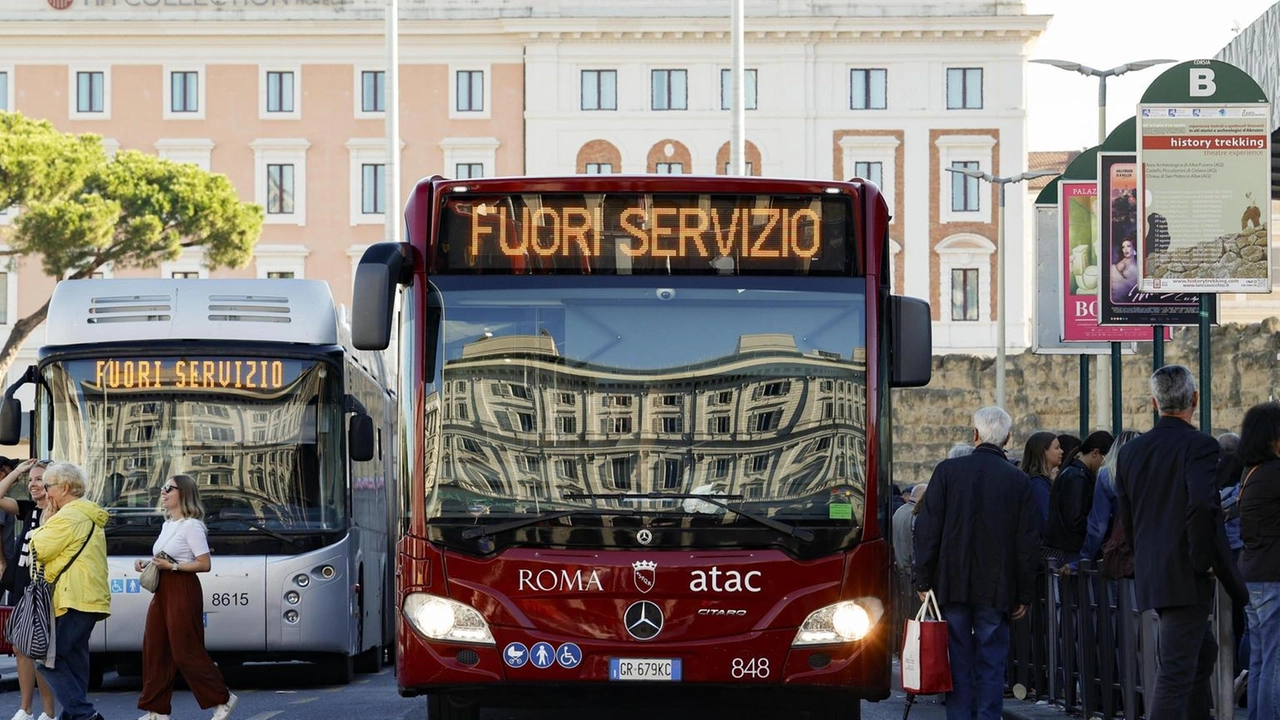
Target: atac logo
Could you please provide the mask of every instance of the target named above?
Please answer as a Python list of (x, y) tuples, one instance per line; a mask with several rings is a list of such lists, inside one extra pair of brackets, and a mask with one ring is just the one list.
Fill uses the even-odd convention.
[(633, 576), (636, 589), (642, 593), (648, 593), (656, 586), (656, 571), (657, 563), (653, 561), (641, 560), (633, 563)]

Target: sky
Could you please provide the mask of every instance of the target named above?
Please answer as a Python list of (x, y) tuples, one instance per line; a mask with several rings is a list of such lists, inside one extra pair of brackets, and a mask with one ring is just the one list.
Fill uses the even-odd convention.
[[(1026, 0), (1027, 13), (1054, 16), (1048, 27), (1032, 47), (1028, 57), (1065, 60), (1104, 70), (1129, 62), (1151, 59), (1188, 60), (1213, 57), (1234, 38), (1237, 29), (1248, 27), (1277, 0), (1213, 0), (1197, 4), (1179, 0)], [(1027, 70), (1028, 151), (1080, 150), (1097, 144), (1098, 79), (1052, 67), (1032, 63)], [(1167, 66), (1158, 66), (1107, 79), (1107, 132), (1135, 113), (1135, 107), (1143, 91)]]

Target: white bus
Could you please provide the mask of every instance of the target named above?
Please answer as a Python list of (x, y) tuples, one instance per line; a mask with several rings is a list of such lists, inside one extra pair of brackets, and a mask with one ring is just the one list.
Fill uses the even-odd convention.
[[(89, 478), (88, 497), (111, 512), (107, 530), (112, 613), (91, 638), (92, 679), (96, 684), (109, 665), (124, 674), (139, 674), (143, 628), (151, 595), (140, 588), (133, 560), (148, 557), (163, 520), (157, 510), (160, 488), (172, 474), (187, 473), (200, 485), (212, 553), (212, 570), (203, 576), (206, 646), (218, 662), (306, 660), (320, 665), (324, 682), (348, 683), (354, 671), (376, 671), (394, 645), (393, 572), (393, 491), (396, 403), (383, 354), (354, 350), (343, 314), (323, 281), (286, 279), (91, 279), (60, 282), (52, 295), (38, 362), (6, 393), (0, 411), (0, 444), (16, 444), (27, 427), (33, 456), (80, 464)], [(34, 410), (25, 416), (14, 392), (23, 384), (34, 384)]]

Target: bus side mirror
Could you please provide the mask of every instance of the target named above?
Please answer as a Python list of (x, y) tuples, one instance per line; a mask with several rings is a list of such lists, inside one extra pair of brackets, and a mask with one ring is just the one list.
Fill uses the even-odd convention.
[(931, 378), (932, 353), (930, 308), (927, 302), (916, 298), (890, 295), (888, 308), (889, 360), (889, 373), (890, 387), (896, 388), (927, 386)]
[(391, 242), (373, 244), (365, 252), (357, 268), (353, 290), (352, 341), (356, 348), (363, 350), (384, 350), (389, 346), (397, 285), (409, 284), (414, 264), (412, 247), (406, 243)]
[[(33, 365), (28, 367), (22, 377), (6, 389), (3, 399), (0, 403), (0, 445), (17, 445), (21, 440), (23, 412), (20, 400), (13, 396), (25, 384), (38, 382), (37, 368)], [(34, 416), (31, 421), (34, 425)]]
[(354, 414), (349, 418), (348, 429), (348, 444), (349, 456), (353, 461), (362, 462), (371, 460), (374, 456), (374, 427), (373, 420), (368, 414)]
[(0, 445), (12, 446), (20, 443), (22, 424), (22, 414), (21, 401), (13, 397), (6, 397), (0, 404)]

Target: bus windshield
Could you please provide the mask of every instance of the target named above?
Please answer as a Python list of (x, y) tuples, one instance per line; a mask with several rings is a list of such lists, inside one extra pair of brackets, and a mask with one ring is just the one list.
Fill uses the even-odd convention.
[(579, 510), (573, 525), (608, 522), (609, 512), (695, 519), (710, 530), (742, 523), (747, 515), (779, 520), (794, 526), (856, 528), (862, 525), (865, 498), (867, 410), (865, 282), (856, 278), (733, 278), (729, 277), (439, 276), (432, 279), (443, 309), (440, 374), (428, 401), (428, 515), (435, 523), (507, 523), (525, 516)]
[(324, 363), (289, 358), (194, 356), (134, 356), (56, 361), (44, 366), (43, 374), (52, 402), (41, 422), (52, 422), (52, 459), (80, 464), (89, 478), (88, 497), (110, 511), (119, 526), (154, 524), (162, 485), (172, 474), (190, 474), (199, 486), (210, 530), (240, 532), (338, 529), (345, 526), (346, 500), (341, 461), (342, 396), (333, 371)]

